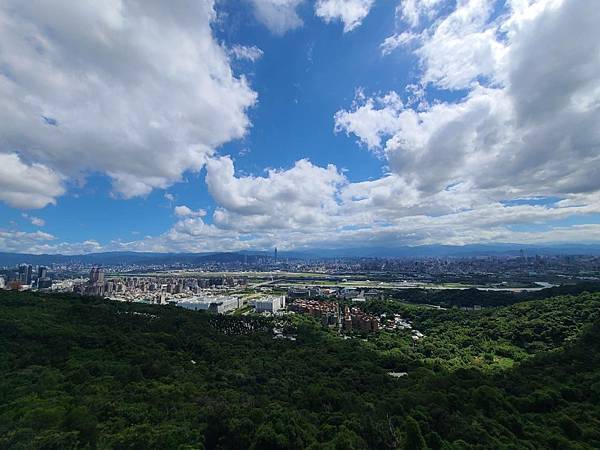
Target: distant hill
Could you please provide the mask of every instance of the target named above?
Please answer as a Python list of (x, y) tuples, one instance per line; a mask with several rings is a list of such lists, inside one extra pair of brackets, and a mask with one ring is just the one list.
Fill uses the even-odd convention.
[(0, 252), (0, 266), (15, 266), (22, 263), (26, 263), (35, 265), (68, 264), (126, 265), (131, 264), (199, 264), (215, 262), (230, 263), (239, 262), (253, 263), (260, 259), (272, 255), (265, 252), (227, 253), (173, 253), (117, 252), (94, 253), (78, 255), (46, 254), (33, 254)]
[[(76, 255), (44, 254), (9, 253), (3, 252), (0, 255), (0, 265), (8, 266), (23, 263), (27, 263), (39, 265), (74, 263), (89, 264), (104, 264), (108, 265), (117, 264), (131, 264), (141, 262), (145, 262), (157, 259), (168, 258), (173, 254), (155, 253), (121, 252), (113, 252), (95, 253)], [(182, 259), (185, 255), (179, 255)]]

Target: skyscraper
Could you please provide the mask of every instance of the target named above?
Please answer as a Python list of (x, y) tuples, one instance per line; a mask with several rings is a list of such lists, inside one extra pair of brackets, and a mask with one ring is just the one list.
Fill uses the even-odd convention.
[(18, 279), (21, 284), (24, 285), (30, 285), (32, 280), (32, 276), (33, 268), (31, 265), (25, 264), (23, 264), (19, 266), (19, 275)]
[(90, 283), (93, 284), (103, 284), (104, 282), (104, 272), (102, 268), (95, 267), (91, 269), (90, 274)]
[(47, 277), (47, 267), (43, 266), (39, 266), (38, 269), (38, 279), (42, 279)]
[(37, 277), (37, 288), (39, 289), (43, 289), (50, 288), (52, 285), (52, 281), (48, 276), (48, 268), (44, 266), (38, 266)]

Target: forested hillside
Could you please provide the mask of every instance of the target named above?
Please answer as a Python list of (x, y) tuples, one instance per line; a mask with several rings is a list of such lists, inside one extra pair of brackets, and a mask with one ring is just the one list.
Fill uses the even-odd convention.
[[(271, 318), (214, 316), (172, 307), (120, 303), (91, 298), (0, 292), (0, 449), (54, 449), (87, 448), (145, 449), (405, 449), (526, 448), (587, 449), (600, 448), (600, 293), (555, 297), (481, 311), (440, 310), (391, 302), (367, 305), (375, 312), (400, 313), (425, 335), (415, 342), (408, 333), (384, 331), (376, 335), (344, 338), (299, 315), (284, 324), (297, 340), (273, 339)], [(396, 379), (388, 373), (408, 372)]]

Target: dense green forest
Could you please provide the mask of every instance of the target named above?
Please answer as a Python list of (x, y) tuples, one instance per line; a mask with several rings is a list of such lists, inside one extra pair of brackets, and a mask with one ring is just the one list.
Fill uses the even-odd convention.
[(506, 306), (525, 301), (543, 299), (563, 295), (577, 295), (584, 292), (600, 292), (600, 282), (588, 281), (545, 288), (538, 291), (479, 290), (474, 288), (470, 289), (436, 289), (414, 288), (395, 290), (391, 292), (390, 297), (408, 303), (438, 305), (444, 307), (472, 307), (476, 305), (488, 307)]
[[(425, 336), (418, 340), (412, 339), (410, 330), (388, 331), (370, 335), (342, 336), (306, 317), (295, 316), (282, 324), (297, 340), (273, 339), (272, 319), (248, 316), (217, 316), (172, 307), (122, 303), (93, 298), (0, 292), (0, 449), (27, 449), (113, 448), (118, 449), (396, 449), (538, 449), (600, 449), (600, 293), (591, 293), (538, 299), (480, 311), (440, 310), (395, 302), (372, 302), (364, 306), (375, 313), (401, 313)], [(408, 372), (396, 379), (389, 372)]]

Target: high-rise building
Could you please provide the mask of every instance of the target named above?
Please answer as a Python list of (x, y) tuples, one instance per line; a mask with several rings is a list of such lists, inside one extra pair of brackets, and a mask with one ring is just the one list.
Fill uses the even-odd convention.
[(19, 266), (19, 274), (18, 281), (23, 285), (30, 285), (32, 281), (33, 266), (27, 264), (23, 264)]
[(104, 272), (102, 268), (98, 268), (96, 267), (91, 269), (90, 274), (90, 283), (93, 284), (103, 284), (104, 282)]
[(37, 288), (40, 289), (46, 289), (51, 287), (52, 285), (52, 281), (48, 276), (48, 271), (47, 267), (43, 266), (38, 266), (37, 275)]
[(52, 287), (52, 281), (50, 278), (46, 277), (44, 278), (38, 278), (37, 281), (37, 285), (38, 289), (47, 289)]
[(92, 284), (96, 282), (97, 278), (97, 268), (93, 267), (90, 271), (89, 279), (89, 283)]
[(28, 265), (23, 264), (18, 266), (18, 276), (17, 278), (19, 283), (21, 284), (25, 284), (24, 281), (26, 276), (27, 266)]
[(38, 279), (46, 278), (47, 276), (47, 267), (43, 266), (39, 266), (38, 269)]

